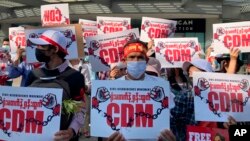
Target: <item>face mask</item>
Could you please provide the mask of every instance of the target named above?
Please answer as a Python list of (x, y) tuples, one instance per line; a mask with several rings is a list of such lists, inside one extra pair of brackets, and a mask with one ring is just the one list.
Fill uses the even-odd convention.
[(128, 61), (127, 64), (127, 70), (129, 74), (133, 77), (137, 79), (145, 72), (146, 68), (146, 61)]
[(84, 59), (85, 62), (89, 62), (89, 56), (85, 56)]
[(44, 51), (39, 49), (36, 49), (35, 52), (36, 58), (39, 62), (43, 62), (48, 63), (50, 60), (50, 56), (46, 56)]
[(7, 52), (10, 52), (10, 46), (8, 45), (4, 45), (1, 47), (9, 51)]

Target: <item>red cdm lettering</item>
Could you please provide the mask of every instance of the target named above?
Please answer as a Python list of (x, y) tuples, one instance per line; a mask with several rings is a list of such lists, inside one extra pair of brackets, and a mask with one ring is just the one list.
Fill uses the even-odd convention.
[(164, 29), (149, 28), (148, 33), (149, 38), (166, 38), (168, 35), (168, 30)]
[(53, 22), (57, 21), (58, 22), (62, 20), (62, 14), (60, 10), (59, 9), (55, 9), (53, 10), (45, 10), (44, 13), (44, 21), (47, 22), (52, 21)]
[(16, 40), (15, 42), (17, 47), (20, 46), (26, 46), (26, 42), (25, 37), (18, 36), (17, 35)]
[(103, 30), (105, 34), (106, 33), (109, 33), (121, 31), (124, 29), (121, 27), (109, 27), (105, 26)]
[[(113, 122), (116, 126), (120, 125), (122, 127), (127, 127), (127, 125), (132, 117), (133, 120), (134, 118), (134, 122), (131, 123), (131, 126), (142, 127), (153, 127), (153, 119), (151, 118), (146, 118), (145, 116), (141, 117), (136, 117), (134, 113), (139, 113), (141, 112), (153, 115), (153, 105), (151, 104), (135, 104), (135, 106), (131, 104), (121, 104), (121, 106), (115, 103), (110, 103), (107, 107), (107, 114), (113, 117)], [(112, 124), (107, 120), (107, 124), (110, 125)], [(135, 121), (135, 125), (134, 123)]]
[(191, 53), (190, 49), (180, 49), (182, 50), (178, 49), (166, 49), (165, 52), (165, 59), (168, 61), (191, 61)]
[(224, 36), (224, 45), (229, 48), (232, 47), (248, 47), (250, 44), (249, 45), (250, 39), (250, 34), (243, 34), (241, 35), (228, 35)]
[[(27, 111), (25, 112), (21, 110), (16, 110), (10, 111), (9, 109), (3, 108), (1, 109), (0, 110), (0, 120), (4, 121), (4, 124), (7, 129), (12, 131), (19, 132), (25, 131), (25, 133), (31, 133), (42, 134), (43, 127), (42, 125), (38, 125), (34, 122), (29, 122), (25, 120), (28, 119), (34, 119), (38, 120), (42, 122), (43, 121), (44, 113), (43, 111)], [(23, 131), (19, 131), (20, 127), (21, 125), (22, 127)]]
[(104, 49), (106, 48), (101, 49), (99, 53), (101, 58), (103, 58), (105, 61), (106, 62), (109, 64), (110, 63), (115, 63), (121, 61), (122, 55), (121, 53), (120, 53), (123, 48), (124, 47), (119, 47), (117, 48), (110, 48)]
[[(208, 100), (214, 105), (214, 109), (216, 110), (220, 110), (222, 112), (243, 112), (243, 105), (241, 104), (243, 101), (243, 94), (241, 93), (234, 93), (218, 92), (220, 93), (213, 92), (209, 92), (208, 95)], [(213, 109), (208, 105), (210, 110), (213, 111)], [(234, 102), (237, 101), (239, 102)]]

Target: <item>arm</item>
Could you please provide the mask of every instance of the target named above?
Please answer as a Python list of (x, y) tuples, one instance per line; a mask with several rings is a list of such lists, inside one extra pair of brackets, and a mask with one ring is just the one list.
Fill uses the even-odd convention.
[(23, 75), (25, 68), (25, 63), (23, 62), (17, 66), (13, 65), (8, 65), (7, 68), (8, 73), (9, 71), (8, 77), (11, 78), (16, 78), (22, 75)]
[(236, 73), (237, 65), (237, 61), (240, 51), (238, 48), (230, 48), (230, 60), (228, 69), (227, 73), (232, 74)]

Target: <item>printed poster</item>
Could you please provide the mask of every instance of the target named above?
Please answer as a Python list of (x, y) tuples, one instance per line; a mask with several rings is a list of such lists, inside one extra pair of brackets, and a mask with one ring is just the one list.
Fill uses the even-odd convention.
[(154, 39), (155, 45), (155, 49), (156, 59), (158, 59), (160, 61), (162, 68), (181, 68), (184, 62), (187, 61), (191, 62), (197, 55), (200, 51), (201, 49), (198, 42), (198, 38), (160, 38), (158, 39)]
[(227, 23), (213, 24), (213, 38), (214, 48), (214, 52), (219, 53), (229, 53), (229, 49), (232, 48), (238, 48), (242, 51), (240, 52), (250, 52), (250, 45), (249, 41), (250, 37), (249, 35), (250, 31), (250, 22), (248, 21), (244, 22), (239, 22)]
[(92, 71), (97, 72), (102, 71), (106, 71), (110, 70), (110, 65), (113, 64), (121, 62), (123, 58), (123, 48), (126, 43), (131, 40), (139, 38), (139, 31), (137, 27), (136, 29), (132, 29), (124, 31), (100, 35), (89, 37), (86, 38), (86, 45), (88, 49), (89, 57), (89, 62), (91, 63)]
[(145, 42), (149, 42), (151, 39), (160, 38), (164, 38), (173, 37), (175, 32), (177, 21), (162, 19), (158, 18), (142, 17), (141, 32), (140, 40)]
[(0, 99), (0, 140), (13, 141), (34, 141), (34, 139), (37, 141), (49, 141), (53, 140), (54, 134), (60, 130), (60, 114), (62, 103), (62, 89), (39, 88), (17, 87), (13, 87), (1, 86)]
[[(75, 25), (71, 25), (56, 27), (48, 27), (40, 28), (42, 27), (30, 29), (25, 30), (25, 35), (27, 40), (29, 40), (29, 38), (39, 38), (39, 37), (44, 31), (49, 30), (54, 30), (62, 32), (65, 36), (67, 40), (68, 43), (66, 49), (67, 47), (68, 54), (66, 57), (66, 59), (75, 59), (81, 57), (83, 57), (83, 46), (82, 33), (81, 26), (78, 24), (73, 24)], [(35, 56), (35, 50), (36, 46), (35, 45), (27, 44), (26, 50), (27, 60), (28, 63), (38, 62)]]
[(66, 3), (62, 4), (57, 4), (41, 5), (41, 20), (42, 26), (53, 26), (64, 25), (68, 25), (70, 24), (69, 11), (69, 5)]
[(211, 128), (195, 126), (192, 126), (188, 125), (187, 128), (187, 137), (186, 141), (229, 141), (229, 136), (228, 129)]
[(103, 80), (94, 80), (92, 84), (91, 101), (91, 136), (103, 137), (107, 137), (116, 131), (118, 131), (122, 133), (126, 139), (157, 139), (160, 132), (164, 129), (170, 129), (169, 121), (170, 123), (169, 114), (169, 96), (170, 92), (169, 85), (168, 81), (158, 81), (154, 82), (138, 81), (112, 80), (113, 81)]
[(97, 25), (96, 21), (87, 20), (83, 19), (79, 19), (79, 23), (82, 27), (83, 38), (83, 42), (86, 43), (85, 37), (86, 39), (86, 37), (95, 36), (97, 35)]
[(97, 22), (98, 34), (105, 34), (114, 32), (123, 31), (131, 29), (131, 18), (119, 17), (107, 17), (97, 16)]
[(232, 116), (236, 121), (250, 121), (249, 112), (250, 114), (250, 104), (249, 100), (250, 94), (250, 84), (249, 86), (250, 78), (248, 75), (230, 74), (218, 73), (196, 72), (193, 74), (194, 94), (195, 120), (200, 121), (209, 121), (224, 122), (228, 122), (228, 115)]

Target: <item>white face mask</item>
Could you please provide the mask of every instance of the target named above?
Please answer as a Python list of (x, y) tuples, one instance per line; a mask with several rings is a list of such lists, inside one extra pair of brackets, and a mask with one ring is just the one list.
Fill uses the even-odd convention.
[(10, 52), (10, 46), (8, 45), (4, 45), (1, 47), (9, 51), (7, 52)]
[(140, 78), (145, 71), (146, 69), (146, 61), (128, 61), (127, 64), (127, 70), (129, 74), (130, 75), (135, 78), (137, 79)]

